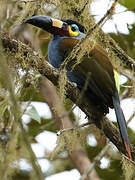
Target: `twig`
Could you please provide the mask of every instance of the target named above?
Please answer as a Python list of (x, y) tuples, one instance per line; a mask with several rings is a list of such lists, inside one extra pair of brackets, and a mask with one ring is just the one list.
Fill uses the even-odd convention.
[(89, 1), (90, 0), (86, 0), (85, 4), (84, 5), (81, 10), (77, 11), (76, 9), (75, 13), (72, 14), (76, 15), (80, 16), (83, 12), (84, 11), (86, 6), (88, 5)]
[(91, 122), (88, 122), (83, 124), (70, 128), (63, 129), (58, 132), (57, 133), (58, 136), (67, 131), (71, 131), (76, 130), (89, 125), (94, 123)]
[(95, 24), (95, 26), (88, 31), (86, 37), (87, 38), (93, 31), (94, 30), (102, 24), (105, 20), (106, 19), (111, 15), (112, 15), (118, 0), (115, 0), (112, 5), (110, 9), (108, 10), (107, 11), (105, 15), (101, 18), (97, 24)]
[(130, 123), (135, 116), (135, 112), (133, 112), (133, 113), (130, 117), (127, 122), (127, 125)]
[(87, 169), (86, 170), (82, 176), (81, 176), (80, 180), (85, 180), (87, 177), (91, 172), (95, 166), (103, 157), (109, 149), (110, 147), (110, 143), (106, 145), (99, 154), (95, 157), (93, 162), (89, 168)]

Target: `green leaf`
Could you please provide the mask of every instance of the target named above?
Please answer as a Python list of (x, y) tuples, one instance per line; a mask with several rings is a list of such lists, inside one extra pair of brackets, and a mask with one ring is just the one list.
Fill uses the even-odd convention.
[(135, 6), (135, 0), (119, 0), (119, 3), (129, 9), (130, 8), (134, 8)]
[(36, 109), (33, 105), (29, 105), (31, 106), (31, 108), (27, 110), (24, 114), (28, 115), (30, 118), (35, 120), (40, 123), (41, 122), (40, 117)]

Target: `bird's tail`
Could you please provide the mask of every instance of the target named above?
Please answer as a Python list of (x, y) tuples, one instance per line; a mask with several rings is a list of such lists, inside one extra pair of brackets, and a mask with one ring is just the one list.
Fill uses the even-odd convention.
[(117, 90), (116, 88), (116, 91), (113, 97), (112, 96), (113, 102), (113, 103), (115, 111), (118, 124), (120, 131), (121, 137), (127, 153), (127, 156), (130, 157), (128, 158), (132, 160), (131, 150), (130, 145), (129, 138), (128, 140), (127, 126), (123, 112), (120, 106), (120, 102)]

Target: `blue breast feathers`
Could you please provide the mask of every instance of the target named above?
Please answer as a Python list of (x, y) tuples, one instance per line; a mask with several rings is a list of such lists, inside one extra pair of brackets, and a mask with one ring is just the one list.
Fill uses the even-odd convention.
[(56, 68), (60, 68), (60, 64), (61, 65), (63, 61), (63, 57), (60, 55), (59, 48), (60, 41), (64, 38), (60, 36), (54, 36), (54, 37), (50, 42), (48, 48), (48, 56), (50, 64)]
[[(60, 67), (64, 60), (65, 56), (63, 56), (63, 55), (60, 51), (59, 46), (61, 42), (61, 40), (66, 39), (64, 38), (68, 38), (65, 36), (54, 36), (50, 43), (49, 42), (48, 51), (48, 56), (50, 64), (56, 68), (60, 68)], [(76, 72), (74, 71), (70, 72), (70, 70), (67, 66), (67, 75), (70, 81), (76, 83), (79, 89), (82, 89), (83, 85), (84, 85), (85, 79), (80, 75)], [(82, 36), (82, 34), (80, 38), (80, 36), (76, 37), (75, 38), (76, 38), (80, 39)], [(72, 38), (74, 38), (75, 37), (71, 37)]]

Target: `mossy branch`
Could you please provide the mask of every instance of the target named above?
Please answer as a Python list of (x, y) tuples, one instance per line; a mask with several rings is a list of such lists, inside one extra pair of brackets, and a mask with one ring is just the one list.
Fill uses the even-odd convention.
[[(21, 42), (13, 39), (7, 34), (2, 32), (0, 32), (0, 38), (2, 42), (3, 47), (7, 53), (7, 56), (10, 52), (10, 56), (14, 56), (14, 60), (13, 62), (15, 67), (20, 68), (22, 68), (22, 70), (29, 69), (31, 69), (30, 68), (44, 76), (46, 76), (53, 84), (57, 86), (58, 85), (59, 71), (51, 66), (47, 61), (36, 52)], [(103, 130), (104, 134), (112, 141), (119, 150), (121, 152), (126, 155), (126, 153), (122, 143), (118, 129), (105, 117), (100, 113), (97, 110), (92, 104), (90, 104), (86, 98), (83, 98), (81, 103), (79, 103), (79, 106), (84, 113), (88, 116), (90, 120), (92, 119), (96, 126), (102, 130)], [(68, 96), (75, 104), (79, 96), (80, 98), (80, 93), (78, 89), (74, 87), (74, 86), (71, 82), (67, 82), (66, 84), (66, 88)], [(135, 158), (135, 150), (132, 146), (132, 154), (134, 160)]]
[(37, 179), (42, 180), (44, 179), (44, 177), (42, 173), (41, 169), (38, 163), (35, 155), (28, 140), (28, 138), (25, 130), (22, 123), (20, 113), (21, 115), (21, 109), (17, 101), (14, 93), (14, 89), (12, 85), (12, 81), (10, 76), (9, 73), (7, 64), (5, 56), (3, 54), (3, 48), (1, 48), (1, 42), (0, 44), (0, 52), (1, 56), (0, 63), (0, 71), (2, 76), (6, 79), (4, 83), (5, 83), (5, 87), (6, 87), (9, 93), (10, 99), (12, 104), (12, 108), (11, 109), (14, 119), (14, 120), (18, 126), (19, 126), (20, 130), (23, 140), (24, 143), (29, 153), (30, 160), (36, 177)]

